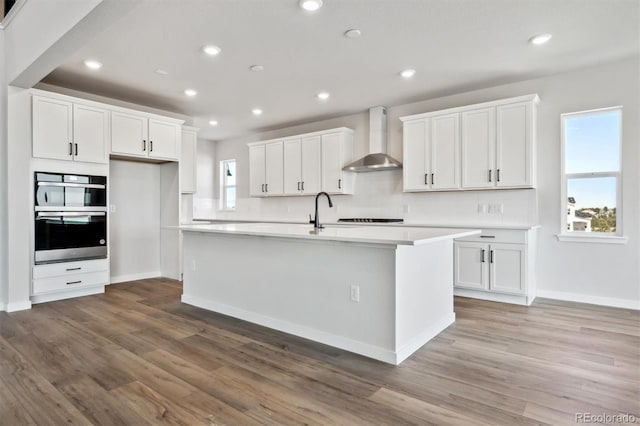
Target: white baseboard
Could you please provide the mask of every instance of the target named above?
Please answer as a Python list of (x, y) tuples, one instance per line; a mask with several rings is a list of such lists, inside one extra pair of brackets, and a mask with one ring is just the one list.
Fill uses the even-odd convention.
[(368, 357), (391, 364), (397, 365), (400, 361), (397, 353), (390, 349), (376, 346), (354, 340), (341, 336), (270, 317), (216, 302), (187, 295), (182, 295), (182, 302), (191, 305), (230, 316), (297, 336)]
[(615, 298), (596, 296), (580, 294), (576, 293), (562, 292), (543, 290), (538, 289), (537, 294), (538, 297), (559, 300), (575, 302), (605, 306), (637, 310), (640, 310), (640, 301), (636, 300)]
[(105, 291), (105, 287), (106, 286), (102, 285), (90, 287), (70, 290), (59, 291), (42, 294), (34, 295), (31, 296), (31, 302), (34, 304), (42, 303), (73, 298), (104, 293)]
[(116, 276), (110, 276), (110, 283), (112, 284), (131, 281), (146, 279), (153, 278), (157, 278), (162, 276), (161, 271), (154, 271), (148, 272), (135, 274), (131, 274)]
[(31, 301), (27, 300), (27, 301), (14, 302), (6, 303), (4, 306), (6, 312), (13, 312), (31, 309), (32, 306)]
[(454, 288), (454, 296), (458, 296), (478, 299), (491, 301), (505, 303), (529, 306), (535, 298), (535, 296), (518, 295), (511, 295), (478, 290), (458, 288)]

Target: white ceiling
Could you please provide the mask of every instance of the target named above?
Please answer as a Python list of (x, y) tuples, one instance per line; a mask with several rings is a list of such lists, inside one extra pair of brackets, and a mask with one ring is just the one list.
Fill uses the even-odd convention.
[[(218, 140), (241, 136), (247, 133), (363, 111), (374, 105), (395, 105), (597, 64), (635, 55), (639, 52), (639, 2), (635, 0), (324, 0), (324, 7), (314, 14), (299, 9), (297, 0), (138, 0), (139, 6), (93, 39), (46, 78), (44, 82), (192, 116), (202, 138)], [(554, 36), (546, 46), (533, 46), (527, 42), (531, 36), (550, 32)], [(199, 50), (205, 44), (216, 44), (224, 50), (216, 58), (208, 57)], [(83, 60), (95, 57), (105, 65), (98, 72), (85, 69)], [(403, 80), (397, 73), (406, 68), (415, 68), (418, 74), (411, 80)], [(363, 31), (360, 39), (347, 39), (342, 33), (354, 27)], [(317, 92), (330, 91), (330, 100), (323, 102), (316, 99)], [(199, 91), (197, 97), (187, 98), (183, 92), (187, 87)], [(254, 64), (264, 65), (264, 72), (252, 72), (247, 68)], [(265, 113), (255, 118), (250, 111), (259, 106)], [(170, 73), (164, 77), (153, 72), (160, 67)], [(220, 123), (215, 129), (207, 124), (212, 118)]]

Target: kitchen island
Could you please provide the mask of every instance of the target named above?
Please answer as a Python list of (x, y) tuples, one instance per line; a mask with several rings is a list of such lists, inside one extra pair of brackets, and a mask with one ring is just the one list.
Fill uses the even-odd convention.
[(182, 302), (245, 320), (389, 363), (398, 364), (455, 321), (453, 306), (453, 239), (478, 234), (480, 230), (438, 228), (354, 227), (328, 227), (318, 231), (310, 225), (295, 224), (251, 223), (252, 224), (182, 225), (184, 250), (184, 279)]

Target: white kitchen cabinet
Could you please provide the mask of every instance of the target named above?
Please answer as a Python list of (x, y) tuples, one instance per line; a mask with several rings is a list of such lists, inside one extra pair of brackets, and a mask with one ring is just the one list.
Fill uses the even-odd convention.
[(353, 192), (352, 173), (341, 169), (353, 159), (353, 130), (346, 128), (339, 128), (289, 137), (282, 140), (274, 140), (258, 142), (248, 144), (249, 148), (250, 186), (250, 196), (261, 197), (288, 195), (314, 195), (322, 190), (332, 194), (349, 194)]
[(155, 119), (149, 119), (148, 123), (149, 127), (148, 133), (149, 137), (149, 146), (148, 155), (150, 158), (171, 160), (179, 160), (181, 133), (181, 125), (176, 123), (163, 121)]
[(283, 164), (283, 141), (277, 141), (264, 144), (253, 145), (249, 147), (250, 166), (250, 195), (263, 197), (270, 196), (283, 195), (284, 187)]
[(312, 137), (291, 139), (284, 141), (284, 195), (315, 194), (320, 191), (321, 171), (321, 136), (310, 136)]
[(32, 96), (32, 137), (33, 157), (58, 160), (104, 163), (108, 162), (107, 148), (109, 136), (109, 111), (105, 109), (74, 103), (61, 99)]
[(481, 235), (461, 238), (454, 242), (454, 293), (459, 296), (472, 297), (489, 300), (529, 305), (535, 299), (535, 266), (536, 228), (518, 230), (506, 230), (484, 229)]
[(93, 260), (66, 262), (52, 264), (36, 265), (32, 269), (33, 278), (31, 295), (41, 297), (42, 301), (60, 298), (55, 296), (42, 297), (50, 293), (65, 292), (71, 290), (83, 289), (89, 287), (98, 287), (103, 289), (105, 285), (109, 284), (109, 259), (98, 259)]
[(430, 133), (430, 119), (420, 119), (403, 123), (403, 181), (404, 191), (421, 191), (430, 189), (429, 177), (430, 173), (430, 159), (428, 137)]
[(468, 189), (490, 188), (495, 186), (495, 108), (491, 107), (462, 112), (461, 116), (462, 138), (462, 187)]
[(122, 156), (127, 156), (153, 159), (157, 160), (178, 161), (180, 152), (181, 138), (181, 124), (177, 121), (163, 120), (155, 118), (150, 118), (141, 114), (117, 111), (113, 111), (111, 123), (111, 154)]
[(516, 187), (534, 187), (532, 179), (534, 167), (532, 142), (534, 135), (533, 123), (535, 123), (535, 109), (532, 102), (518, 102), (496, 107), (497, 126), (496, 141), (496, 186), (505, 188)]
[(535, 107), (539, 101), (537, 94), (403, 117), (404, 169), (404, 191), (467, 190), (513, 188), (535, 188), (535, 164), (534, 151), (536, 118)]
[(341, 132), (322, 134), (322, 181), (321, 190), (333, 194), (353, 194), (353, 173), (344, 171), (343, 167), (352, 161), (353, 155), (353, 135), (352, 131), (339, 131)]
[(108, 164), (109, 123), (109, 111), (105, 109), (79, 104), (74, 104), (73, 109), (73, 133), (74, 153), (73, 160), (78, 161), (99, 163)]
[(181, 146), (181, 153), (179, 165), (179, 185), (181, 193), (196, 193), (197, 162), (196, 158), (197, 154), (197, 133), (199, 129), (184, 126), (182, 127)]
[(147, 157), (148, 141), (148, 118), (143, 116), (134, 114), (114, 111), (111, 116), (111, 153), (130, 156)]
[(488, 290), (488, 270), (485, 266), (486, 260), (486, 252), (488, 249), (488, 245), (483, 243), (465, 242), (455, 242), (454, 247), (455, 255), (454, 260), (455, 268), (454, 277), (456, 287), (484, 290)]

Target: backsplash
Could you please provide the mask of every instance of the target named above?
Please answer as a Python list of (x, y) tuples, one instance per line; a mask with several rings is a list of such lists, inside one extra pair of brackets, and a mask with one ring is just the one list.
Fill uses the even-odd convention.
[[(537, 193), (534, 189), (408, 193), (402, 193), (402, 171), (387, 171), (356, 174), (354, 195), (333, 195), (334, 208), (329, 208), (325, 199), (320, 199), (320, 213), (322, 221), (332, 222), (341, 217), (376, 217), (403, 218), (406, 222), (437, 224), (508, 225), (529, 225), (538, 223), (537, 210)], [(207, 198), (195, 198), (194, 203), (194, 218), (234, 220), (275, 220), (306, 221), (314, 210), (314, 196), (300, 196), (298, 197), (238, 198), (236, 212), (217, 211), (218, 200)], [(489, 213), (491, 206), (497, 212)]]

